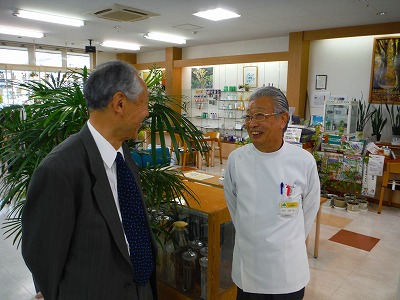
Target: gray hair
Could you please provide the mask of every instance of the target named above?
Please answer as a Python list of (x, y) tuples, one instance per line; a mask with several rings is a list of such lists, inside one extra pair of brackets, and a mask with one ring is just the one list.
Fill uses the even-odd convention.
[(143, 87), (140, 82), (136, 68), (129, 64), (118, 60), (110, 61), (98, 65), (90, 75), (84, 85), (84, 96), (89, 110), (102, 110), (107, 106), (117, 92), (121, 92), (125, 94), (127, 98), (135, 102), (142, 91), (143, 91)]
[[(288, 101), (286, 97), (281, 90), (275, 87), (269, 86), (265, 86), (267, 87), (261, 87), (254, 90), (251, 94), (249, 98), (249, 103), (250, 103), (255, 100), (260, 98), (269, 97), (273, 99), (274, 114), (275, 113), (289, 113), (289, 106)], [(287, 128), (288, 124), (286, 124), (285, 129), (284, 127), (283, 132), (285, 132)]]

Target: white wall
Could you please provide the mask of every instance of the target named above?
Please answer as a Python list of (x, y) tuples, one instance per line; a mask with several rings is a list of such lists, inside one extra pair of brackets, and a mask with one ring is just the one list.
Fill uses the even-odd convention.
[(162, 51), (155, 51), (142, 53), (138, 53), (137, 56), (137, 63), (149, 63), (156, 62), (165, 61), (165, 50), (160, 50)]
[[(184, 47), (182, 50), (182, 59), (188, 59), (212, 57), (227, 56), (249, 54), (284, 52), (288, 51), (289, 37), (279, 37), (277, 38), (261, 39), (245, 41), (227, 43), (190, 47)], [(137, 55), (137, 63), (145, 63), (161, 61), (165, 61), (165, 50), (158, 51), (139, 53)]]
[[(327, 75), (327, 85), (326, 92), (329, 92), (333, 95), (345, 95), (350, 99), (360, 99), (362, 94), (364, 102), (368, 104), (369, 98), (370, 80), (371, 72), (374, 37), (372, 36), (363, 37), (347, 38), (313, 41), (310, 46), (310, 55), (308, 81), (308, 96), (310, 100), (318, 92), (315, 88), (316, 75)], [(381, 141), (391, 142), (391, 129), (389, 120), (383, 131)], [(323, 115), (323, 108), (310, 108), (308, 104), (307, 117), (313, 114)], [(370, 121), (364, 130), (366, 136), (370, 136), (372, 130)], [(383, 106), (384, 117), (387, 116), (386, 108)]]
[(203, 58), (208, 57), (230, 56), (235, 55), (252, 54), (263, 53), (284, 52), (288, 51), (289, 37), (283, 37), (264, 39), (252, 40), (228, 43), (217, 44), (183, 48), (182, 55), (183, 59)]
[[(224, 65), (202, 66), (205, 67), (213, 67), (213, 89), (223, 89), (224, 86), (238, 86), (239, 84), (243, 84), (243, 68), (246, 66), (257, 66), (258, 74), (258, 86), (269, 85), (269, 84), (279, 88), (284, 92), (286, 92), (287, 82), (287, 73), (288, 65), (287, 61), (280, 61), (276, 62), (264, 62), (241, 64), (230, 64)], [(191, 90), (191, 71), (192, 67), (182, 68), (182, 90)], [(198, 69), (202, 67), (194, 67)]]
[(96, 63), (96, 65), (98, 65), (104, 62), (110, 61), (112, 60), (117, 60), (116, 53), (108, 52), (97, 52)]

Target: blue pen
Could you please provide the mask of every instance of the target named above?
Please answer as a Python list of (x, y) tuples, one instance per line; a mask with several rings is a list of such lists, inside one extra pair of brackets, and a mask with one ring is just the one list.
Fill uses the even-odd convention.
[(280, 194), (283, 195), (283, 192), (284, 184), (285, 183), (281, 182), (280, 187)]

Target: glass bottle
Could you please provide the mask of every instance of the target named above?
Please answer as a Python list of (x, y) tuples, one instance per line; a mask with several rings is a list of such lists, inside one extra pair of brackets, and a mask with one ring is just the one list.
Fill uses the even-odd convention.
[(195, 271), (197, 255), (193, 250), (189, 248), (188, 250), (182, 253), (183, 265), (183, 291), (190, 293), (194, 291), (195, 281)]
[(188, 231), (187, 227), (188, 223), (181, 221), (177, 221), (173, 223), (173, 229), (171, 233), (172, 239), (174, 246), (174, 251), (172, 255), (172, 259), (174, 266), (175, 270), (174, 274), (176, 287), (181, 290), (183, 289), (183, 280), (182, 282), (183, 274), (183, 268), (182, 253), (186, 251), (188, 247)]
[(207, 287), (208, 267), (208, 247), (203, 247), (200, 251), (200, 253), (204, 256), (199, 259), (200, 268), (201, 272), (201, 295), (200, 299), (205, 300), (207, 299)]
[(174, 257), (175, 248), (172, 242), (168, 244), (167, 244), (165, 248), (166, 255), (165, 256), (165, 263), (163, 277), (169, 283), (175, 283), (175, 272)]
[(201, 249), (205, 247), (205, 245), (202, 241), (197, 238), (193, 239), (195, 240), (189, 242), (189, 247), (195, 252), (197, 256), (195, 262), (195, 289), (198, 290), (200, 289), (201, 281), (200, 270), (199, 259), (201, 256)]

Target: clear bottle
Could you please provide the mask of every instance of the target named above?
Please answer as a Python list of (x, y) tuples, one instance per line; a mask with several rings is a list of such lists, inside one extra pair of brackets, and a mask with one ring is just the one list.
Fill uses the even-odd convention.
[(183, 267), (183, 291), (190, 293), (194, 291), (195, 283), (195, 273), (197, 254), (193, 250), (189, 248), (188, 250), (182, 253)]
[(163, 277), (168, 283), (175, 283), (175, 272), (174, 257), (175, 248), (172, 242), (171, 242), (165, 246), (165, 253), (166, 251), (165, 259), (165, 263)]
[(208, 247), (203, 247), (200, 251), (203, 256), (199, 260), (200, 267), (201, 273), (201, 294), (200, 299), (205, 300), (207, 299), (207, 287), (208, 267)]
[(205, 246), (205, 245), (200, 239), (196, 238), (194, 240), (189, 242), (189, 247), (195, 252), (197, 256), (195, 262), (195, 289), (198, 290), (199, 290), (201, 282), (199, 259), (201, 256), (201, 252), (200, 252)]
[(174, 268), (175, 272), (174, 274), (176, 287), (181, 290), (183, 289), (183, 266), (182, 253), (188, 249), (188, 231), (187, 227), (188, 223), (181, 221), (177, 221), (173, 223), (173, 229), (171, 233), (172, 239), (175, 249), (172, 255), (172, 260), (174, 264)]

